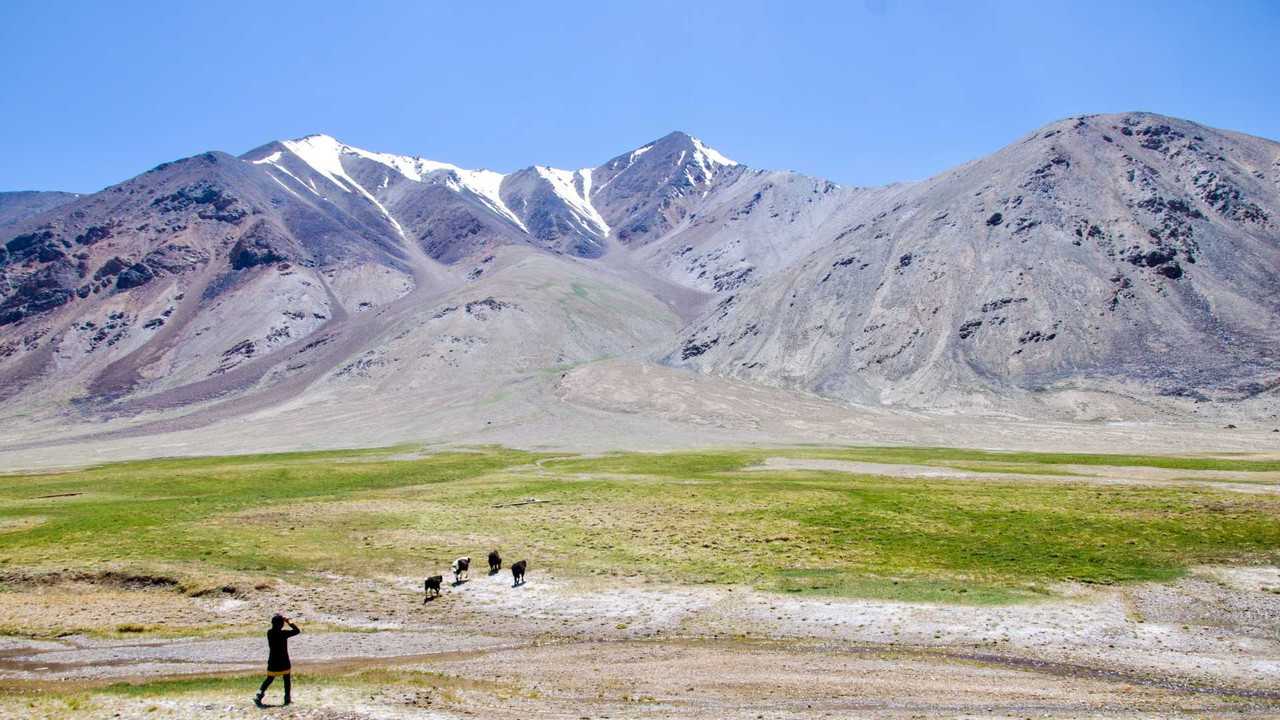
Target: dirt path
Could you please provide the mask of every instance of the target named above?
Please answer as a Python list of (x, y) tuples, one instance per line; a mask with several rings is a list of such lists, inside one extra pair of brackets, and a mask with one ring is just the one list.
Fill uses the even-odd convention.
[[(81, 637), (26, 645), (10, 642), (0, 653), (0, 681), (12, 688), (23, 684), (78, 681), (89, 687), (102, 681), (143, 681), (182, 676), (256, 672), (263, 665), (261, 636), (215, 639), (182, 638), (166, 640), (109, 641)], [(433, 657), (450, 658), (482, 651), (505, 649), (532, 642), (513, 643), (510, 639), (473, 634), (459, 634), (447, 627), (406, 631), (306, 633), (290, 643), (295, 662), (313, 672), (425, 661)]]
[[(556, 641), (504, 643), (492, 638), (449, 638), (449, 634), (381, 632), (362, 636), (334, 632), (296, 641), (295, 666), (301, 717), (555, 717), (816, 717), (820, 715), (890, 717), (1012, 716), (1065, 717), (1160, 717), (1205, 713), (1263, 717), (1280, 712), (1280, 691), (1187, 683), (1093, 667), (1023, 659), (997, 654), (823, 643), (683, 638), (611, 641)], [(244, 662), (248, 641), (211, 640), (194, 642), (105, 644), (95, 648), (101, 659), (62, 663), (55, 659), (72, 650), (45, 650), (18, 661), (11, 652), (0, 653), (0, 672), (11, 675), (20, 662), (31, 680), (0, 684), (11, 693), (76, 687), (90, 692), (109, 681), (150, 681), (181, 674), (245, 676), (240, 697), (225, 691), (185, 693), (163, 701), (110, 698), (106, 705), (124, 717), (155, 717), (156, 707), (168, 707), (178, 715), (225, 702), (232, 715), (249, 710), (245, 697), (257, 681), (256, 668)], [(322, 676), (382, 668), (428, 676), (426, 687), (373, 686), (372, 694), (346, 695), (327, 686)], [(415, 654), (386, 653), (432, 649)]]
[[(1104, 667), (989, 652), (971, 652), (924, 647), (736, 638), (673, 637), (647, 640), (513, 639), (480, 635), (461, 635), (447, 627), (432, 630), (359, 633), (325, 632), (292, 641), (293, 655), (300, 673), (324, 674), (377, 667), (432, 665), (455, 669), (502, 664), (515, 655), (531, 667), (543, 667), (551, 657), (575, 654), (587, 656), (592, 663), (614, 664), (617, 658), (639, 651), (655, 653), (685, 651), (718, 658), (727, 664), (762, 652), (777, 655), (911, 662), (935, 666), (940, 673), (960, 672), (958, 666), (983, 666), (1005, 672), (1025, 672), (1047, 676), (1045, 682), (1088, 680), (1194, 695), (1225, 696), (1280, 702), (1280, 688), (1203, 683)], [(259, 670), (260, 637), (228, 639), (186, 639), (126, 642), (67, 640), (8, 647), (0, 652), (0, 687), (17, 688), (53, 684), (92, 687), (108, 682), (144, 682), (188, 676), (251, 675)]]

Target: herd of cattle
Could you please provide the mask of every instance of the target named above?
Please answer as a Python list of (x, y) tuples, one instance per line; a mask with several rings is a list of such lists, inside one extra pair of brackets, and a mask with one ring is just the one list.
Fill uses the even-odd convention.
[[(454, 586), (460, 585), (469, 576), (470, 556), (456, 558), (451, 565), (451, 571), (454, 576)], [(424, 604), (433, 597), (440, 596), (443, 579), (443, 575), (435, 575), (425, 579), (424, 584), (425, 597)], [(523, 584), (528, 560), (521, 560), (511, 565), (510, 569), (513, 577), (513, 587)], [(490, 575), (498, 574), (502, 566), (502, 558), (495, 549), (488, 554)]]

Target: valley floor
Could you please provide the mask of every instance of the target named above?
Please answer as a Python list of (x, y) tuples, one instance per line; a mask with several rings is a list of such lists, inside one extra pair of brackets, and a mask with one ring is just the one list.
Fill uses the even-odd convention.
[(93, 463), (150, 458), (339, 449), (427, 443), (440, 448), (489, 444), (540, 451), (594, 452), (675, 450), (791, 444), (944, 446), (1055, 452), (1130, 453), (1251, 453), (1280, 458), (1280, 416), (1272, 398), (1251, 405), (1157, 401), (1142, 393), (1063, 391), (1008, 401), (1004, 407), (974, 407), (963, 413), (840, 403), (805, 393), (680, 370), (640, 360), (618, 358), (522, 373), (462, 373), (412, 387), (365, 382), (327, 387), (276, 406), (247, 411), (212, 402), (171, 411), (81, 418), (72, 410), (28, 411), (16, 406), (0, 413), (0, 471), (79, 467)]
[[(1280, 461), (1263, 456), (1088, 455), (905, 447), (798, 447), (588, 455), (483, 448), (438, 452), (408, 446), (378, 450), (159, 460), (0, 478), (0, 717), (242, 717), (262, 714), (249, 703), (263, 665), (265, 619), (278, 610), (297, 618), (305, 632), (293, 640), (297, 703), (265, 713), (296, 718), (611, 717), (769, 718), (832, 717), (1277, 717), (1280, 706)], [(420, 583), (462, 553), (473, 556), (473, 577), (424, 603)], [(490, 547), (531, 563), (526, 585), (480, 568)]]
[[(779, 597), (740, 588), (657, 587), (629, 582), (586, 588), (545, 574), (514, 590), (507, 576), (478, 576), (423, 607), (409, 579), (372, 581), (317, 577), (275, 588), (270, 599), (257, 594), (191, 601), (192, 610), (246, 628), (280, 602), (297, 609), (305, 632), (293, 641), (296, 704), (271, 715), (305, 718), (594, 717), (790, 718), (809, 717), (1266, 717), (1280, 714), (1276, 640), (1250, 627), (1249, 612), (1275, 615), (1280, 599), (1260, 593), (1259, 584), (1280, 582), (1276, 568), (1242, 572), (1207, 567), (1171, 586), (1116, 589), (1062, 588), (1069, 597), (1031, 605), (992, 608)], [(79, 636), (37, 641), (6, 640), (0, 663), (6, 686), (0, 713), (12, 717), (242, 717), (256, 713), (248, 701), (258, 681), (262, 638), (234, 633), (224, 637), (111, 638)], [(181, 618), (181, 608), (151, 608), (143, 596), (124, 615)]]

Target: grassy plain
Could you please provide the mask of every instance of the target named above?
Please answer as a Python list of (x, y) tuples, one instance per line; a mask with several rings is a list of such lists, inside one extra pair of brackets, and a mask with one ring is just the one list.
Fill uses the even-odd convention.
[[(1278, 461), (1227, 458), (1017, 453), (910, 447), (869, 448), (793, 447), (653, 454), (621, 453), (595, 457), (541, 454), (498, 448), (479, 448), (418, 455), (405, 448), (130, 462), (59, 473), (0, 476), (0, 588), (49, 574), (117, 572), (171, 580), (190, 593), (231, 578), (294, 572), (418, 576), (460, 554), (480, 556), (492, 545), (570, 577), (632, 575), (659, 582), (746, 585), (769, 591), (970, 603), (1006, 602), (1049, 594), (1057, 581), (1108, 583), (1174, 579), (1196, 563), (1280, 563), (1280, 495), (1223, 491), (1199, 485), (1099, 484), (1074, 475), (1081, 465), (1252, 473), (1280, 471)], [(952, 467), (994, 474), (988, 479), (910, 478), (825, 470), (749, 469), (773, 457)], [(529, 497), (545, 502), (512, 506)]]

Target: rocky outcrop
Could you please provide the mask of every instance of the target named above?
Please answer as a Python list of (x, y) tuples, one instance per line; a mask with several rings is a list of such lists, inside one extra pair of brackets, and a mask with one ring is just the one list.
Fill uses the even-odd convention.
[(155, 278), (155, 274), (145, 263), (135, 263), (119, 273), (116, 280), (116, 288), (123, 290), (141, 286), (146, 284)]
[(220, 187), (207, 183), (200, 183), (181, 188), (169, 194), (155, 199), (151, 204), (162, 213), (171, 213), (195, 210), (197, 218), (235, 224), (239, 223), (247, 216), (247, 210), (238, 206), (239, 200)]
[(233, 269), (242, 270), (263, 265), (285, 262), (290, 259), (288, 252), (288, 240), (281, 232), (265, 221), (259, 221), (237, 241), (230, 251), (230, 263)]
[(73, 300), (76, 296), (75, 288), (80, 278), (75, 266), (64, 258), (44, 266), (22, 279), (0, 302), (0, 326), (15, 323), (29, 317), (55, 309)]

